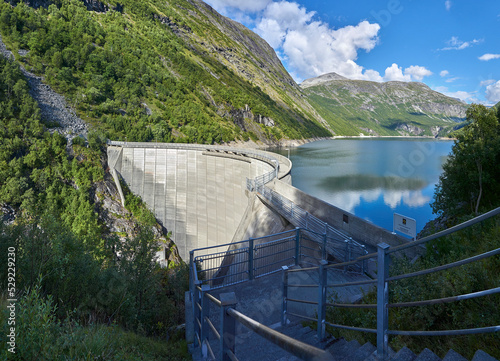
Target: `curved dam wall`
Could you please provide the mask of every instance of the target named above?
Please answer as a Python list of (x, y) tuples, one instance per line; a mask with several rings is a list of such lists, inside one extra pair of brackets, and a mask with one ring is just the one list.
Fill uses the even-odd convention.
[(178, 247), (180, 255), (185, 261), (189, 261), (189, 250), (219, 245), (235, 241), (235, 234), (243, 220), (248, 218), (252, 211), (247, 193), (247, 178), (251, 179), (273, 171), (276, 163), (271, 158), (277, 159), (282, 165), (279, 177), (289, 179), (290, 162), (285, 157), (265, 152), (242, 150), (226, 147), (174, 144), (109, 142), (108, 151), (108, 163), (116, 182), (118, 173), (127, 184), (131, 191), (142, 198), (167, 230), (172, 233), (172, 238)]

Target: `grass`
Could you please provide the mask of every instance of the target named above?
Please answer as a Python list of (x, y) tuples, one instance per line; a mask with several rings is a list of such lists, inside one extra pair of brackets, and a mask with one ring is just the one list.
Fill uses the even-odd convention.
[[(15, 355), (7, 350), (8, 345), (3, 337), (0, 346), (0, 360), (72, 360), (151, 361), (156, 360), (177, 361), (192, 360), (182, 335), (176, 335), (169, 341), (148, 337), (131, 332), (114, 325), (110, 326), (98, 324), (82, 326), (75, 322), (69, 321), (70, 317), (61, 323), (52, 316), (53, 307), (51, 302), (36, 296), (27, 305), (20, 299), (16, 305), (16, 342)], [(0, 315), (0, 323), (3, 335), (7, 335), (8, 323), (8, 315), (6, 311), (7, 300), (4, 295), (0, 301), (2, 308)], [(30, 310), (20, 308), (29, 305)]]

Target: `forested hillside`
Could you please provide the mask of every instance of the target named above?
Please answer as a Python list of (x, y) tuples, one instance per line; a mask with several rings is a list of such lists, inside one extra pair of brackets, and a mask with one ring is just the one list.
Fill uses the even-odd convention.
[[(57, 132), (49, 132), (40, 119), (40, 110), (30, 95), (26, 80), (17, 64), (0, 57), (0, 202), (2, 209), (2, 220), (0, 224), (0, 247), (2, 267), (0, 271), (0, 326), (6, 336), (13, 325), (16, 331), (15, 354), (7, 350), (7, 341), (0, 344), (0, 356), (15, 360), (52, 359), (54, 355), (89, 357), (105, 354), (107, 359), (121, 360), (152, 352), (173, 359), (183, 359), (182, 347), (162, 344), (155, 345), (153, 340), (147, 340), (139, 335), (165, 336), (171, 327), (183, 322), (183, 290), (187, 287), (186, 271), (176, 253), (175, 247), (159, 227), (150, 211), (131, 194), (127, 194), (128, 210), (114, 207), (114, 215), (103, 207), (114, 200), (108, 189), (113, 183), (106, 172), (102, 138), (90, 132), (88, 146), (79, 137), (69, 147), (66, 139)], [(155, 258), (157, 251), (164, 248), (170, 251), (168, 268), (161, 268)], [(7, 321), (10, 316), (7, 306), (11, 304), (7, 299), (17, 299), (14, 324)], [(113, 231), (113, 218), (127, 225), (123, 233)], [(142, 344), (149, 344), (155, 351), (143, 350)], [(123, 329), (137, 332), (127, 334)]]
[[(283, 138), (297, 139), (318, 136), (327, 136), (331, 133), (297, 109), (292, 110), (291, 100), (278, 103), (257, 85), (240, 76), (220, 62), (218, 57), (191, 43), (185, 34), (198, 34), (208, 38), (227, 38), (194, 4), (184, 0), (139, 2), (130, 0), (107, 5), (98, 2), (86, 3), (77, 0), (53, 1), (48, 7), (33, 8), (39, 5), (35, 0), (32, 8), (22, 2), (14, 6), (6, 1), (0, 4), (0, 31), (4, 40), (27, 69), (45, 77), (45, 81), (65, 96), (77, 110), (80, 116), (113, 140), (214, 143), (253, 139), (277, 141)], [(287, 73), (278, 61), (283, 72)]]

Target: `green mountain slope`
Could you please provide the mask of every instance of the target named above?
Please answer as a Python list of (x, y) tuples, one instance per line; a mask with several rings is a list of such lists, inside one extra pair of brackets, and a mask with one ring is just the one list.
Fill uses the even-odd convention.
[(331, 134), (315, 118), (314, 110), (300, 98), (300, 90), (287, 73), (270, 47), (261, 39), (247, 29), (221, 16), (200, 1), (175, 0), (165, 1), (154, 0), (141, 2), (131, 0), (102, 2), (94, 1), (59, 0), (44, 8), (48, 1), (28, 1), (31, 7), (25, 4), (0, 3), (0, 31), (5, 42), (27, 69), (45, 77), (45, 81), (65, 96), (76, 109), (79, 115), (110, 138), (137, 141), (176, 141), (206, 143), (218, 143), (239, 140), (257, 139), (276, 141), (283, 138), (297, 139)]
[(465, 120), (465, 114), (466, 104), (432, 90), (423, 83), (411, 82), (391, 82), (381, 83), (357, 80), (350, 80), (333, 73), (304, 81), (301, 85), (309, 100), (336, 133), (343, 135), (426, 135), (431, 136), (445, 135), (461, 122)]

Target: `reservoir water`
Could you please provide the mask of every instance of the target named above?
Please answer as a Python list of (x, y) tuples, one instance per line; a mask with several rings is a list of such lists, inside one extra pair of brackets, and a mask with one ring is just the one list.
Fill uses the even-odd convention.
[[(451, 150), (454, 141), (429, 139), (397, 138), (372, 138), (370, 139), (341, 139), (316, 141), (296, 148), (290, 148), (290, 158), (293, 164), (292, 171), (292, 181), (294, 186), (316, 197), (391, 231), (393, 226), (393, 214), (398, 213), (416, 220), (418, 233), (428, 221), (434, 218), (430, 204), (433, 200), (434, 190), (442, 170), (442, 166)], [(288, 150), (283, 149), (275, 151), (283, 155), (288, 155)]]

